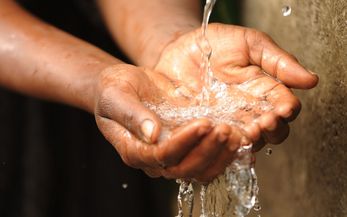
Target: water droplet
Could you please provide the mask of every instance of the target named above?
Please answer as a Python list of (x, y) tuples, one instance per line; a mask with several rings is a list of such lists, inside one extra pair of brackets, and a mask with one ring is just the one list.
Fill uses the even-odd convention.
[(259, 215), (258, 213), (257, 217), (261, 217), (260, 213)]
[(127, 183), (123, 183), (122, 186), (123, 189), (127, 189), (128, 188), (128, 184)]
[[(123, 132), (123, 136), (127, 138), (131, 138), (132, 137), (131, 133), (127, 130), (124, 130)], [(129, 127), (128, 129), (130, 129)]]
[(282, 11), (282, 15), (286, 17), (291, 15), (292, 11), (292, 8), (290, 6), (286, 5), (287, 6), (283, 6)]
[(266, 155), (269, 156), (272, 154), (273, 150), (271, 148), (267, 148), (266, 151)]
[(260, 204), (255, 204), (253, 208), (255, 212), (256, 210), (257, 212), (261, 210), (261, 208)]

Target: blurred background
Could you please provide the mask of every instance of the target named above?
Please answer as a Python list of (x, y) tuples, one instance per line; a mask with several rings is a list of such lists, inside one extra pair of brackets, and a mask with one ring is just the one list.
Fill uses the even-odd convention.
[[(302, 101), (303, 108), (300, 116), (291, 126), (291, 133), (288, 140), (283, 144), (275, 148), (273, 154), (269, 157), (262, 153), (258, 153), (258, 161), (256, 166), (260, 184), (260, 195), (262, 207), (261, 216), (304, 217), (340, 217), (347, 216), (347, 93), (347, 0), (269, 0), (265, 1), (257, 0), (242, 0), (241, 20), (243, 25), (256, 28), (269, 34), (281, 46), (297, 57), (302, 64), (320, 76), (320, 83), (317, 88), (309, 91), (296, 91)], [(282, 16), (282, 10), (286, 6), (290, 7), (292, 12), (289, 16)]]
[[(347, 80), (347, 0), (239, 0), (219, 0), (211, 20), (227, 23), (239, 24), (258, 29), (267, 33), (281, 46), (297, 57), (303, 65), (319, 74), (321, 81), (317, 88), (308, 92), (296, 91), (302, 100), (303, 110), (298, 119), (292, 124), (290, 138), (283, 144), (272, 148), (274, 153), (269, 157), (262, 151), (258, 153), (256, 169), (259, 178), (261, 211), (251, 215), (291, 217), (340, 217), (347, 216)], [(175, 199), (178, 187), (174, 181), (147, 178), (142, 172), (126, 167), (121, 161), (112, 146), (107, 143), (98, 131), (92, 116), (70, 107), (44, 102), (0, 89), (0, 217), (52, 217), (56, 216), (73, 217), (159, 217), (174, 216), (176, 204)], [(92, 43), (117, 56), (121, 56), (104, 27), (92, 1), (64, 0), (57, 1), (35, 0), (21, 0), (20, 2), (30, 11), (50, 23)], [(287, 6), (293, 10), (289, 16), (283, 17), (282, 9)]]

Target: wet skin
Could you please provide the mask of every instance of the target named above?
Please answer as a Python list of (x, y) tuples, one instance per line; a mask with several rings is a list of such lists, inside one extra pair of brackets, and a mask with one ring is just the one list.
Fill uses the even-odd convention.
[[(280, 48), (264, 33), (251, 29), (235, 26), (219, 24), (211, 24), (208, 29), (208, 37), (213, 52), (211, 60), (211, 68), (216, 78), (228, 84), (236, 85), (248, 82), (244, 86), (246, 94), (250, 97), (254, 97), (254, 100), (265, 97), (274, 107), (272, 111), (263, 114), (255, 120), (249, 119), (245, 129), (247, 137), (255, 143), (262, 137), (264, 141), (274, 144), (280, 143), (287, 137), (289, 129), (288, 123), (296, 118), (300, 110), (300, 103), (298, 99), (289, 88), (309, 89), (315, 86), (318, 81), (318, 77), (301, 66), (295, 58)], [(199, 68), (201, 60), (201, 51), (197, 45), (197, 42), (201, 34), (199, 28), (180, 37), (168, 45), (163, 52), (159, 61), (154, 69), (164, 74), (192, 92), (196, 92), (200, 91), (203, 84)]]
[[(190, 178), (202, 181), (210, 180), (223, 171), (225, 167), (233, 158), (235, 149), (239, 146), (244, 135), (248, 138), (244, 143), (254, 142), (256, 150), (260, 149), (266, 142), (279, 144), (287, 137), (289, 130), (288, 123), (295, 119), (300, 109), (300, 103), (289, 88), (308, 89), (314, 87), (318, 81), (318, 77), (313, 75), (297, 62), (295, 58), (280, 48), (265, 34), (258, 31), (229, 25), (214, 24), (209, 26), (208, 35), (213, 51), (211, 63), (213, 71), (219, 79), (231, 84), (237, 84), (247, 80), (250, 80), (247, 94), (256, 99), (265, 96), (274, 105), (272, 112), (264, 113), (254, 121), (245, 121), (249, 124), (243, 130), (230, 126), (215, 126), (205, 137), (217, 138), (219, 134), (222, 135), (226, 134), (229, 139), (222, 144), (212, 140), (208, 143), (201, 143), (198, 138), (190, 151), (172, 161), (164, 161), (158, 163), (166, 168), (156, 167), (145, 171), (154, 176), (163, 176), (169, 178)], [(175, 84), (180, 84), (183, 90), (198, 92), (201, 85), (199, 70), (201, 54), (195, 43), (200, 34), (200, 29), (202, 14), (200, 0), (167, 0), (164, 5), (161, 0), (155, 0), (144, 2), (140, 0), (127, 1), (99, 0), (99, 4), (107, 25), (115, 40), (137, 65), (148, 67), (164, 75)], [(272, 78), (263, 74), (262, 70), (284, 82), (280, 84)], [(139, 4), (143, 10), (135, 10)], [(153, 135), (158, 135), (156, 127)], [(156, 140), (157, 136), (154, 136), (152, 142)], [(155, 121), (155, 126), (161, 125)]]
[[(312, 88), (317, 84), (318, 77), (309, 72), (298, 63), (296, 59), (281, 49), (265, 34), (254, 30), (245, 28), (218, 24), (209, 26), (209, 36), (214, 53), (211, 60), (212, 68), (217, 78), (231, 84), (240, 84), (247, 81), (247, 93), (256, 99), (265, 95), (274, 108), (269, 112), (263, 113), (255, 120), (249, 121), (243, 129), (226, 125), (215, 125), (209, 121), (203, 119), (194, 121), (175, 131), (172, 136), (170, 141), (163, 141), (158, 144), (149, 146), (132, 136), (125, 137), (125, 128), (118, 130), (121, 125), (127, 126), (124, 121), (115, 128), (102, 121), (98, 122), (103, 132), (112, 131), (104, 136), (113, 144), (118, 144), (116, 147), (126, 163), (133, 167), (141, 168), (148, 174), (152, 176), (163, 176), (167, 178), (184, 178), (202, 181), (208, 181), (222, 172), (233, 159), (236, 150), (240, 144), (256, 143), (255, 149), (261, 148), (266, 143), (279, 144), (288, 136), (289, 130), (288, 123), (296, 118), (300, 109), (300, 103), (289, 87), (304, 89)], [(199, 71), (201, 56), (200, 50), (196, 48), (195, 40), (200, 33), (200, 29), (183, 35), (168, 45), (164, 50), (158, 63), (154, 68), (155, 72), (145, 70), (149, 80), (154, 81), (149, 87), (155, 87), (162, 91), (153, 91), (147, 94), (148, 89), (140, 84), (127, 88), (135, 90), (141, 95), (141, 100), (151, 101), (154, 93), (165, 93), (162, 97), (170, 98), (180, 97), (175, 95), (175, 85), (179, 84), (194, 92), (198, 92), (202, 84)], [(138, 109), (132, 109), (142, 114), (141, 120), (131, 119), (135, 121), (127, 129), (141, 129), (140, 123), (148, 119), (155, 120), (155, 129), (148, 142), (156, 143), (160, 130), (160, 121), (154, 117), (146, 117), (147, 110), (138, 103)], [(121, 100), (121, 94), (117, 94), (117, 104), (111, 107), (117, 110), (126, 104), (128, 98)], [(135, 76), (128, 81), (123, 84), (129, 84), (142, 76)], [(142, 134), (132, 130), (133, 134), (141, 138)], [(264, 74), (262, 70), (266, 70), (272, 77)], [(151, 84), (147, 80), (141, 83)], [(117, 135), (111, 133), (118, 131)], [(280, 82), (273, 78), (281, 80)], [(113, 86), (121, 86), (117, 84)]]
[[(168, 34), (170, 39), (158, 40), (158, 47), (152, 46), (157, 55), (148, 55), (148, 47), (143, 48), (141, 52), (136, 52), (137, 47), (125, 42), (122, 45), (132, 59), (147, 68), (128, 65), (95, 47), (40, 21), (21, 9), (14, 1), (4, 0), (0, 2), (0, 84), (4, 87), (29, 95), (74, 106), (94, 114), (99, 128), (107, 140), (115, 147), (125, 163), (132, 167), (141, 169), (151, 176), (157, 177), (194, 179), (200, 181), (208, 181), (223, 171), (233, 158), (236, 149), (242, 144), (257, 143), (261, 145), (264, 138), (269, 142), (278, 143), (286, 137), (288, 127), (287, 122), (295, 118), (300, 107), (297, 99), (288, 88), (311, 88), (317, 83), (317, 77), (310, 74), (299, 65), (296, 60), (279, 48), (266, 36), (254, 30), (222, 25), (211, 25), (209, 32), (209, 38), (214, 51), (212, 65), (217, 77), (229, 83), (237, 83), (256, 78), (249, 90), (254, 96), (269, 92), (269, 99), (275, 107), (273, 113), (261, 115), (257, 123), (250, 123), (248, 128), (242, 130), (234, 126), (216, 125), (205, 119), (194, 120), (174, 130), (171, 136), (165, 140), (158, 141), (161, 130), (161, 123), (158, 117), (142, 104), (142, 100), (153, 100), (159, 97), (176, 98), (173, 83), (180, 82), (189, 89), (195, 91), (201, 86), (195, 72), (201, 55), (191, 47), (198, 30), (189, 32), (186, 27), (191, 25), (187, 23), (179, 34)], [(279, 84), (271, 78), (261, 75), (261, 68), (284, 82)], [(116, 31), (127, 32), (126, 27), (121, 27)], [(178, 9), (185, 6), (184, 1), (180, 1)], [(188, 20), (183, 17), (181, 21)], [(135, 56), (139, 54), (146, 57)]]

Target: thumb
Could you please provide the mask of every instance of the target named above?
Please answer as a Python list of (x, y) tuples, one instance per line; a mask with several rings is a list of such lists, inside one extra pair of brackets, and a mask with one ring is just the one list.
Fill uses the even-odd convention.
[(297, 59), (282, 49), (268, 36), (264, 33), (257, 32), (257, 34), (252, 34), (253, 37), (249, 37), (248, 42), (249, 45), (251, 62), (252, 62), (259, 66), (272, 76), (280, 80), (287, 86), (291, 88), (304, 89), (309, 89), (315, 87), (317, 84), (319, 79), (317, 75), (306, 69), (297, 61)]
[(148, 143), (156, 143), (160, 133), (160, 129), (161, 127), (160, 120), (154, 113), (144, 106), (134, 88), (128, 83), (125, 83), (121, 88), (116, 87), (112, 88), (108, 88), (108, 90), (104, 91), (103, 96), (98, 105), (97, 110), (98, 115), (102, 116), (106, 118), (111, 119), (117, 122), (125, 128), (131, 132), (138, 138)]

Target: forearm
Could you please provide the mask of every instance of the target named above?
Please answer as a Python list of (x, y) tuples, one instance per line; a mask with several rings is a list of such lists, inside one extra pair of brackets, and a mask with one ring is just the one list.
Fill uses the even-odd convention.
[(139, 0), (98, 0), (102, 12), (109, 29), (117, 42), (125, 52), (136, 64), (149, 67), (154, 66), (159, 58), (161, 52), (168, 43), (184, 33), (196, 28), (200, 25), (201, 15), (200, 0), (151, 0), (147, 1)]
[(13, 90), (30, 95), (41, 98), (60, 102), (81, 108), (90, 112), (93, 112), (94, 102), (94, 89), (97, 76), (100, 71), (111, 65), (118, 64), (118, 60), (109, 55), (97, 48), (36, 19), (29, 14), (12, 1), (4, 0), (0, 2), (0, 85)]

